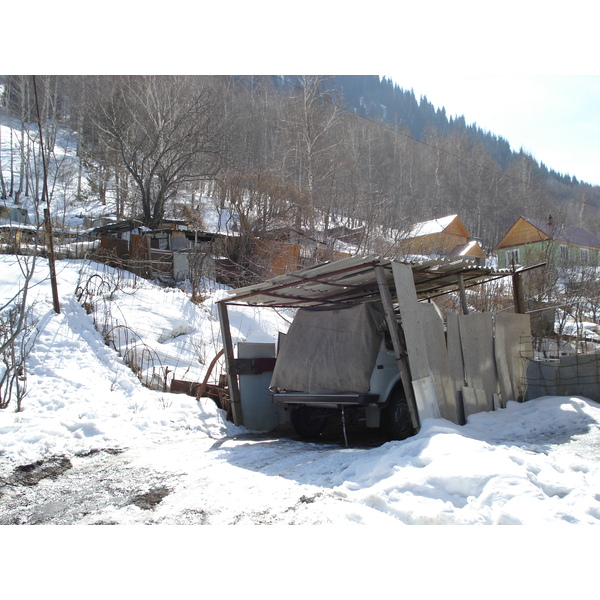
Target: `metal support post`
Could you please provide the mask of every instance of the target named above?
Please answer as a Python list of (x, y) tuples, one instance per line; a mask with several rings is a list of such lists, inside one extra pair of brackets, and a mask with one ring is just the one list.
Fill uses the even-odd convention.
[(243, 426), (243, 417), (240, 394), (237, 375), (234, 371), (233, 363), (234, 361), (234, 352), (226, 303), (217, 303), (219, 318), (220, 320), (221, 332), (225, 353), (224, 353), (232, 411), (233, 421), (236, 426)]

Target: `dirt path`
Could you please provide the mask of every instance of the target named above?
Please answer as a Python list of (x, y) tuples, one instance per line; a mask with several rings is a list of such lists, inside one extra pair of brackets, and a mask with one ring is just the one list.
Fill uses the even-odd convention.
[(346, 449), (335, 443), (314, 444), (288, 439), (249, 435), (219, 440), (207, 438), (188, 438), (163, 444), (131, 449), (109, 449), (75, 457), (55, 457), (16, 469), (0, 486), (0, 524), (304, 524), (331, 523), (343, 517), (346, 522), (353, 505), (336, 492), (331, 481), (340, 468), (340, 453), (347, 453), (347, 462), (353, 461), (360, 449)]

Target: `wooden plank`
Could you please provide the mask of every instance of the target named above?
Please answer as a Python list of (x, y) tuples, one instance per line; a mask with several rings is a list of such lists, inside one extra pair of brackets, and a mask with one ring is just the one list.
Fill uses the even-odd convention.
[(512, 275), (513, 293), (514, 304), (516, 313), (526, 313), (526, 309), (524, 295), (522, 278), (521, 273), (517, 272)]
[(461, 303), (462, 310), (464, 315), (469, 314), (468, 304), (466, 298), (464, 282), (463, 274), (462, 273), (458, 275), (458, 285)]
[(447, 351), (449, 363), (450, 374), (454, 396), (454, 402), (456, 407), (457, 419), (457, 423), (462, 426), (465, 422), (465, 418), (462, 389), (465, 384), (465, 375), (458, 321), (459, 315), (456, 313), (447, 312), (446, 317), (447, 339)]

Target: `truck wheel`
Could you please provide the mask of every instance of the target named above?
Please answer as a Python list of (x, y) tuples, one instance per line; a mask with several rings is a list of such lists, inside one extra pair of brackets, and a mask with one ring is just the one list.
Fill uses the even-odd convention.
[(325, 427), (327, 419), (327, 413), (326, 409), (315, 407), (303, 406), (299, 406), (292, 411), (291, 416), (291, 421), (295, 430), (301, 437), (308, 438), (316, 438), (321, 434)]
[(409, 408), (406, 399), (402, 390), (396, 389), (391, 396), (388, 405), (382, 412), (382, 428), (384, 433), (389, 440), (402, 440), (414, 435), (415, 432), (412, 423)]

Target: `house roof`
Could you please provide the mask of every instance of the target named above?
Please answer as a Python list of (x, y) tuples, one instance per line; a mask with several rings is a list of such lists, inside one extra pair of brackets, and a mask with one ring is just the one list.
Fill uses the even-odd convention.
[[(382, 267), (391, 292), (393, 301), (397, 301), (392, 270), (394, 260), (371, 255), (363, 257), (351, 257), (332, 262), (324, 263), (279, 276), (262, 283), (229, 291), (229, 297), (220, 302), (230, 304), (242, 304), (260, 306), (300, 308), (358, 304), (380, 298), (375, 267)], [(473, 261), (437, 259), (416, 262), (394, 261), (411, 266), (418, 299), (433, 298), (459, 289), (460, 275), (466, 288), (513, 274), (512, 270), (478, 266)]]
[(447, 258), (468, 256), (473, 257), (487, 258), (487, 255), (480, 245), (476, 240), (472, 240), (464, 244), (457, 245), (452, 251), (447, 254)]
[(406, 239), (425, 236), (440, 233), (447, 229), (457, 217), (456, 213), (455, 215), (450, 215), (442, 218), (416, 223), (406, 235)]
[(184, 235), (190, 239), (197, 237), (199, 241), (211, 240), (220, 235), (220, 234), (201, 231), (197, 231), (188, 228), (184, 229), (174, 229), (170, 226), (171, 220), (163, 226), (153, 229), (144, 226), (142, 222), (134, 219), (119, 221), (96, 227), (87, 232), (98, 236), (109, 235), (107, 236), (120, 234), (138, 229), (143, 232), (150, 233), (173, 233), (178, 232)]
[[(568, 227), (562, 224), (543, 220), (524, 217), (519, 217), (509, 230), (503, 237), (497, 245), (494, 250), (519, 246), (530, 243), (553, 239), (557, 242), (572, 245), (591, 248), (600, 249), (600, 239), (581, 227)], [(528, 235), (523, 228), (523, 224), (530, 226), (532, 234), (536, 230), (536, 234), (531, 236), (531, 239), (526, 239)], [(516, 238), (512, 233), (520, 229), (520, 233)]]
[(600, 249), (600, 239), (581, 227), (568, 227), (561, 224), (550, 225), (547, 221), (522, 217), (523, 219), (541, 231), (550, 238), (563, 243)]
[(137, 220), (129, 219), (130, 220), (117, 221), (100, 226), (91, 229), (90, 233), (99, 235), (108, 234), (116, 234), (131, 231), (134, 229), (143, 227), (143, 223)]

